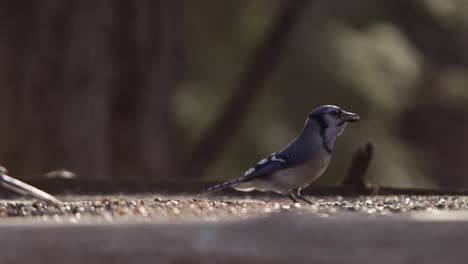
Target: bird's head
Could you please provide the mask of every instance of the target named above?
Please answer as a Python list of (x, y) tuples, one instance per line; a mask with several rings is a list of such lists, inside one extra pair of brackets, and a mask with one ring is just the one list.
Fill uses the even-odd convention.
[(320, 127), (324, 137), (329, 138), (339, 136), (344, 130), (348, 122), (355, 122), (359, 121), (359, 116), (353, 113), (345, 111), (336, 106), (332, 105), (325, 105), (316, 109), (309, 114), (309, 119), (318, 122)]

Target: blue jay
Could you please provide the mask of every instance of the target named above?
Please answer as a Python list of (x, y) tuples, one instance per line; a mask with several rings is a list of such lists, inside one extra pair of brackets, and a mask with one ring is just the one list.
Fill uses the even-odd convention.
[(250, 191), (254, 190), (275, 192), (283, 195), (289, 198), (296, 203), (298, 198), (308, 203), (312, 203), (300, 194), (301, 189), (306, 187), (313, 181), (319, 177), (327, 168), (331, 158), (335, 141), (338, 136), (342, 134), (348, 122), (355, 122), (359, 120), (359, 116), (353, 113), (345, 111), (336, 106), (330, 105), (325, 105), (316, 109), (310, 113), (300, 134), (293, 141), (280, 151), (276, 152), (261, 160), (255, 165), (243, 173), (239, 178), (213, 186), (202, 192), (205, 193), (217, 191), (228, 187), (232, 187), (241, 191)]

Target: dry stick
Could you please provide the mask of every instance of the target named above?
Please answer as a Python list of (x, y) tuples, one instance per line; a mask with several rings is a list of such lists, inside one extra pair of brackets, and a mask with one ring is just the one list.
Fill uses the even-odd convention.
[(214, 161), (224, 149), (239, 129), (243, 120), (244, 120), (263, 87), (262, 83), (270, 76), (274, 66), (278, 60), (282, 51), (295, 26), (305, 12), (307, 5), (312, 1), (308, 0), (287, 0), (282, 2), (279, 14), (273, 24), (271, 31), (253, 55), (252, 61), (248, 64), (237, 87), (227, 103), (224, 111), (201, 138), (188, 155), (185, 167), (186, 175), (195, 178), (199, 178)]
[(24, 196), (30, 196), (40, 200), (47, 203), (57, 206), (61, 205), (61, 201), (49, 194), (31, 185), (25, 183), (19, 180), (7, 175), (0, 171), (0, 184), (6, 188)]
[(344, 179), (339, 183), (339, 187), (345, 192), (360, 194), (369, 194), (378, 192), (376, 186), (366, 182), (365, 178), (365, 174), (368, 168), (373, 156), (373, 145), (368, 142), (365, 147), (357, 150), (353, 156), (350, 166), (346, 175)]
[(308, 194), (331, 195), (341, 195), (345, 194), (350, 195), (368, 195), (372, 194), (383, 195), (468, 195), (468, 189), (433, 189), (411, 188), (400, 188), (379, 186), (366, 180), (365, 175), (366, 172), (374, 154), (374, 149), (372, 143), (367, 143), (364, 148), (358, 149), (354, 154), (348, 171), (344, 179), (338, 184), (338, 188), (317, 188), (314, 190), (309, 190)]

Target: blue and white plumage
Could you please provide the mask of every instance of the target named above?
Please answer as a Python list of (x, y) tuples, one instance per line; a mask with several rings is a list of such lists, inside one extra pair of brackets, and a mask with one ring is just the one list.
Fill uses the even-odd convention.
[(266, 158), (261, 160), (255, 165), (243, 173), (240, 178), (213, 186), (204, 191), (203, 193), (216, 191), (228, 187), (232, 187), (238, 190), (245, 191), (250, 191), (255, 190), (276, 192), (286, 196), (297, 203), (296, 197), (309, 203), (311, 202), (300, 195), (300, 190), (308, 185), (322, 174), (328, 166), (332, 155), (334, 144), (336, 139), (344, 130), (348, 122), (354, 122), (360, 120), (356, 114), (345, 111), (336, 106), (330, 105), (325, 105), (316, 109), (309, 114), (303, 129), (299, 135), (288, 145), (280, 151), (272, 154)]

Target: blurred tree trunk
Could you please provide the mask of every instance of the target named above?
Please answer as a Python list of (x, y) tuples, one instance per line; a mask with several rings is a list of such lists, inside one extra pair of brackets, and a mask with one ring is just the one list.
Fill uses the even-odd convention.
[(180, 142), (179, 135), (172, 121), (170, 110), (170, 105), (180, 70), (180, 59), (181, 41), (180, 37), (181, 23), (181, 2), (168, 0), (160, 1), (124, 1), (117, 1), (114, 7), (116, 16), (119, 17), (113, 32), (115, 76), (115, 87), (113, 91), (112, 126), (112, 163), (115, 164), (112, 169), (112, 174), (122, 177), (132, 177), (136, 174), (142, 177), (148, 177), (156, 175), (166, 178), (179, 175), (177, 160), (180, 150), (177, 146)]
[(102, 177), (107, 173), (108, 162), (107, 151), (107, 115), (109, 89), (111, 85), (109, 61), (105, 52), (108, 46), (105, 35), (101, 34), (109, 23), (110, 16), (106, 2), (41, 1), (18, 2), (2, 0), (0, 9), (1, 45), (0, 49), (1, 63), (0, 79), (2, 104), (0, 151), (1, 162), (13, 171), (13, 175), (32, 176), (61, 166), (87, 176)]
[(69, 1), (52, 0), (23, 2), (0, 1), (0, 145), (0, 162), (12, 171), (13, 176), (30, 177), (54, 169), (63, 167), (76, 172), (83, 177), (137, 177), (166, 175), (170, 168), (174, 153), (171, 149), (173, 132), (169, 119), (169, 105), (176, 79), (178, 60), (173, 60), (178, 50), (178, 21), (181, 12), (173, 1)]

